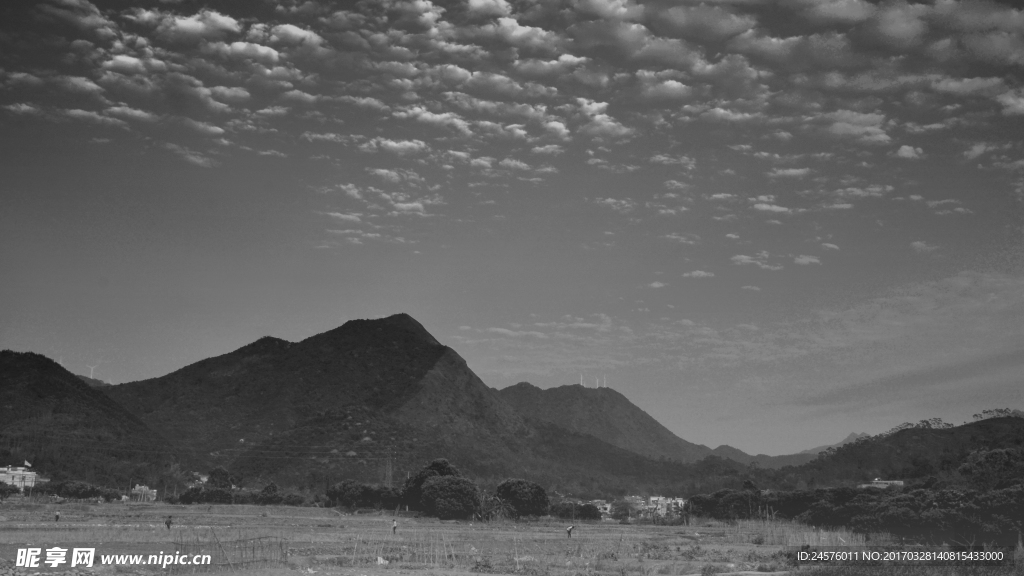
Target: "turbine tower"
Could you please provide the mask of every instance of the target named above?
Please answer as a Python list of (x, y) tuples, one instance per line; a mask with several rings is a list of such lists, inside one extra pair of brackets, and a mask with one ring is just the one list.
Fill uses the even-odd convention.
[(86, 366), (90, 368), (90, 376), (88, 376), (92, 379), (94, 375), (94, 370), (101, 364), (98, 364), (94, 366), (86, 365)]

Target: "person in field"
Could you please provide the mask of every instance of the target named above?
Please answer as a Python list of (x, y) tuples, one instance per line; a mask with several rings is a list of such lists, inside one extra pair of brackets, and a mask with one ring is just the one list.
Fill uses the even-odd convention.
[(392, 533), (394, 536), (397, 532), (397, 520), (393, 520), (392, 527)]
[(567, 534), (567, 538), (570, 538), (571, 540), (572, 534), (572, 530), (576, 527), (573, 525), (569, 525), (566, 530)]
[(165, 523), (167, 527), (168, 530), (170, 530), (173, 522), (172, 518), (173, 517), (169, 515), (166, 520)]
[(55, 522), (59, 522), (61, 513), (60, 512), (58, 509), (55, 513)]

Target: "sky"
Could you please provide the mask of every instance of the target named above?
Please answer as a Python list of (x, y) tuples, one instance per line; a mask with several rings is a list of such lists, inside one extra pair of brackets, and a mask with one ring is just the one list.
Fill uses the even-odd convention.
[(294, 342), (353, 320), (409, 312), (494, 388), (526, 380), (542, 387), (605, 381), (687, 441), (780, 455), (838, 441), (852, 432), (880, 433), (903, 422), (938, 417), (957, 424), (990, 407), (1021, 407), (1024, 350), (1024, 11), (993, 1), (688, 0), (247, 0), (43, 0), (0, 5), (0, 347), (46, 354), (74, 372), (118, 383), (155, 377), (270, 335)]

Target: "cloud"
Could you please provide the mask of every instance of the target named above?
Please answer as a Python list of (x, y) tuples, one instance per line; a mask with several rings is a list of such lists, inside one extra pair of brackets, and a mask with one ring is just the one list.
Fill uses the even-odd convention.
[(833, 250), (840, 250), (839, 246), (835, 244), (829, 243), (822, 243), (821, 246), (826, 249)]
[(752, 209), (769, 212), (782, 213), (792, 213), (792, 209), (777, 205), (761, 202), (753, 205)]
[(917, 252), (922, 253), (929, 253), (936, 250), (939, 247), (935, 245), (930, 245), (923, 241), (915, 241), (910, 244), (911, 248)]
[(511, 158), (506, 158), (499, 162), (500, 166), (516, 170), (531, 170), (531, 166), (524, 162)]
[(137, 22), (149, 24), (156, 24), (156, 35), (168, 42), (184, 42), (193, 43), (203, 39), (210, 40), (219, 40), (230, 34), (241, 32), (240, 23), (232, 17), (225, 15), (213, 10), (203, 10), (192, 16), (186, 17), (163, 13), (153, 10), (136, 9), (130, 17)]
[(820, 260), (818, 257), (806, 255), (800, 255), (794, 258), (794, 263), (800, 265), (821, 264)]
[(487, 332), (509, 337), (513, 337), (513, 338), (526, 336), (544, 339), (548, 338), (547, 334), (536, 331), (519, 331), (496, 327), (491, 327), (486, 329)]
[(366, 152), (374, 152), (378, 150), (382, 150), (399, 155), (415, 154), (429, 150), (429, 146), (421, 140), (393, 140), (386, 138), (376, 137), (359, 146), (359, 149)]
[(662, 154), (658, 154), (649, 158), (649, 162), (656, 164), (673, 165), (677, 165), (682, 167), (687, 170), (692, 170), (696, 165), (696, 161), (692, 158), (685, 156), (673, 157)]
[(393, 116), (403, 119), (413, 119), (423, 123), (441, 127), (449, 127), (465, 135), (469, 135), (472, 133), (467, 122), (460, 116), (452, 112), (434, 113), (421, 106), (413, 106), (400, 109), (393, 112)]
[(155, 122), (160, 118), (155, 114), (126, 106), (116, 106), (105, 109), (105, 114), (110, 115), (117, 116), (121, 118), (146, 122)]
[(882, 127), (886, 117), (879, 113), (864, 113), (848, 110), (840, 110), (824, 116), (833, 122), (827, 130), (834, 135), (852, 138), (864, 143), (875, 144), (888, 143), (891, 139)]
[(774, 178), (780, 177), (795, 178), (800, 178), (806, 176), (811, 172), (811, 168), (790, 168), (784, 169), (774, 168), (768, 174), (768, 176)]
[(171, 143), (166, 143), (164, 146), (186, 161), (194, 165), (205, 168), (211, 168), (219, 165), (219, 162), (209, 156), (197, 151)]
[(182, 124), (199, 133), (210, 136), (215, 136), (224, 134), (225, 130), (217, 126), (203, 122), (194, 120), (190, 118), (182, 118), (181, 120)]
[(746, 285), (741, 287), (743, 290), (754, 291), (761, 291), (761, 288), (756, 286), (750, 285)]
[(483, 16), (506, 16), (511, 12), (511, 8), (506, 0), (469, 0), (467, 7), (470, 13)]
[(647, 285), (648, 287), (656, 289), (659, 289), (667, 286), (667, 284), (659, 281), (654, 281)]
[(662, 236), (662, 238), (676, 242), (691, 245), (696, 245), (700, 241), (700, 237), (695, 234), (670, 233)]
[(895, 152), (895, 156), (904, 159), (920, 159), (924, 157), (923, 149), (919, 147), (916, 148), (908, 145), (903, 145)]
[(604, 206), (621, 213), (627, 213), (633, 210), (636, 204), (633, 200), (628, 199), (602, 198), (598, 198), (593, 201), (597, 204)]
[(341, 220), (355, 222), (361, 222), (362, 220), (359, 214), (351, 213), (327, 212), (326, 215), (336, 219)]
[(531, 151), (536, 154), (553, 155), (558, 155), (564, 153), (565, 149), (561, 146), (556, 144), (548, 144), (550, 145), (537, 146), (532, 148)]
[(66, 109), (61, 112), (66, 117), (102, 125), (124, 128), (128, 127), (127, 123), (119, 119), (101, 115), (94, 111), (90, 111), (79, 109)]
[(682, 277), (691, 278), (710, 278), (715, 276), (715, 273), (699, 270), (696, 270), (682, 274)]
[(767, 261), (770, 256), (768, 252), (763, 251), (754, 256), (742, 255), (733, 255), (730, 259), (735, 265), (752, 265), (764, 270), (777, 271), (783, 269), (783, 266), (770, 264)]

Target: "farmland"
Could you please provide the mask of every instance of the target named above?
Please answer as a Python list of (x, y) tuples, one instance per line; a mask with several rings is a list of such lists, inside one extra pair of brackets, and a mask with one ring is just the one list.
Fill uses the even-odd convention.
[[(624, 525), (610, 522), (579, 523), (571, 539), (566, 538), (564, 522), (550, 520), (488, 523), (447, 521), (386, 513), (348, 514), (334, 509), (262, 506), (195, 505), (191, 506), (23, 502), (9, 501), (0, 506), (0, 573), (7, 569), (20, 547), (95, 547), (97, 556), (108, 554), (156, 554), (180, 549), (212, 555), (211, 573), (368, 575), (480, 573), (544, 575), (700, 574), (749, 572), (784, 573), (795, 570), (784, 553), (785, 546), (825, 546), (865, 544), (865, 536), (841, 531), (823, 531), (788, 522), (743, 521), (732, 523), (698, 519), (689, 526)], [(159, 568), (118, 566), (93, 568), (105, 573), (151, 573)], [(847, 570), (814, 572), (804, 567), (798, 573), (850, 575), (864, 573)], [(897, 570), (885, 574), (944, 573), (932, 567), (928, 572)], [(985, 574), (1021, 574), (1012, 570), (982, 569)], [(61, 572), (61, 568), (42, 567), (38, 572)], [(399, 522), (397, 534), (391, 535), (391, 520)], [(872, 544), (886, 541), (884, 535), (873, 535)], [(278, 562), (276, 545), (288, 553)], [(163, 524), (168, 516), (173, 517), (171, 530)], [(59, 523), (53, 519), (57, 508), (62, 511)]]

